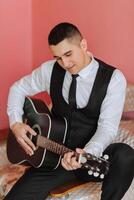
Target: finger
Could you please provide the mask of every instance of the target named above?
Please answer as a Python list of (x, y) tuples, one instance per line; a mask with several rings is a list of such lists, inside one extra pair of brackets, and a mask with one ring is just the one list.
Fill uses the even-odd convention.
[(37, 134), (30, 126), (26, 125), (26, 130), (32, 135), (36, 136)]
[[(72, 168), (70, 169), (76, 169), (81, 167), (81, 164), (76, 161), (76, 157), (73, 155), (76, 153), (72, 152), (69, 152), (65, 154), (63, 158), (64, 163), (67, 165), (70, 165), (68, 166)], [(83, 152), (83, 150), (80, 150), (80, 152)]]
[(66, 168), (67, 172), (69, 169), (63, 161), (62, 160), (61, 164), (65, 170)]
[(35, 151), (36, 149), (36, 147), (32, 141), (26, 136), (23, 138), (25, 141), (32, 149), (33, 150)]
[(77, 169), (81, 167), (81, 165), (76, 161), (76, 157), (72, 157), (71, 161), (71, 165), (73, 169)]
[(72, 170), (72, 168), (70, 164), (70, 162), (69, 164), (65, 158), (63, 158), (62, 161), (64, 165), (65, 165), (67, 169)]
[(64, 156), (64, 160), (68, 163), (70, 163), (71, 159), (71, 158), (74, 154), (74, 152), (68, 152), (70, 153), (66, 153)]
[[(69, 170), (74, 170), (81, 167), (76, 161), (76, 158), (75, 157), (71, 157), (70, 162), (67, 161), (66, 157), (62, 159), (63, 161), (64, 167), (66, 164), (66, 168)], [(68, 156), (70, 156), (70, 154), (65, 155)]]
[(82, 154), (86, 153), (83, 149), (77, 148), (76, 147), (76, 152), (80, 154)]
[(23, 138), (19, 139), (18, 140), (19, 144), (20, 144), (26, 153), (30, 155), (33, 155), (34, 153), (31, 147), (27, 144)]
[(66, 164), (66, 160), (65, 162), (63, 158), (61, 161), (62, 166), (67, 170), (73, 170), (73, 169), (67, 162)]

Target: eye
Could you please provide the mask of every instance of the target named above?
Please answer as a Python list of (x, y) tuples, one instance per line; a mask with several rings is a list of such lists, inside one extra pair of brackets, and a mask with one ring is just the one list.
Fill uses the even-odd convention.
[(67, 53), (66, 55), (67, 57), (71, 56), (71, 53)]

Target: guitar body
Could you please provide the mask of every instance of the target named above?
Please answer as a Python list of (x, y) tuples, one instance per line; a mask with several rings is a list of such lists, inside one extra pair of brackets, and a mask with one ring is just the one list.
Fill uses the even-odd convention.
[[(37, 134), (37, 136), (28, 137), (33, 141), (36, 146), (37, 138), (40, 135), (56, 142), (60, 144), (64, 144), (65, 143), (67, 128), (67, 122), (65, 118), (60, 117), (56, 117), (56, 118), (52, 116), (49, 110), (43, 101), (26, 97), (24, 105), (24, 114), (23, 118), (24, 122), (28, 124), (31, 128), (35, 130)], [(35, 154), (31, 156), (27, 155), (17, 141), (14, 135), (10, 129), (8, 136), (7, 145), (7, 155), (10, 162), (16, 164), (24, 164), (29, 165), (29, 164), (36, 168), (41, 167), (41, 166), (46, 168), (47, 169), (55, 169), (59, 166), (61, 158), (61, 156), (54, 153), (50, 151), (45, 148), (38, 146), (37, 147), (34, 153)]]

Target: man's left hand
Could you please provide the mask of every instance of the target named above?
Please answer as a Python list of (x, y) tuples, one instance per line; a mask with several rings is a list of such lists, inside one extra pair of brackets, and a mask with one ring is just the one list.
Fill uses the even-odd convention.
[[(81, 168), (81, 164), (76, 160), (76, 156), (75, 156), (74, 152), (69, 152), (65, 154), (64, 155), (64, 156), (61, 161), (61, 165), (64, 166), (62, 167), (69, 171), (70, 170), (75, 170), (79, 168)], [(76, 152), (79, 154), (82, 154), (86, 152), (82, 149), (78, 148), (76, 148)]]

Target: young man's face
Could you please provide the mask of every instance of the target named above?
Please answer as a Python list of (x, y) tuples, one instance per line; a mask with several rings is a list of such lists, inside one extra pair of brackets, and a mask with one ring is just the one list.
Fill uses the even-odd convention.
[(54, 57), (57, 61), (61, 67), (68, 71), (72, 74), (76, 74), (77, 73), (82, 69), (87, 66), (90, 62), (90, 58), (87, 53), (87, 43), (84, 39), (80, 41), (78, 38), (74, 39), (65, 39), (56, 45), (50, 45), (50, 50), (51, 50)]

